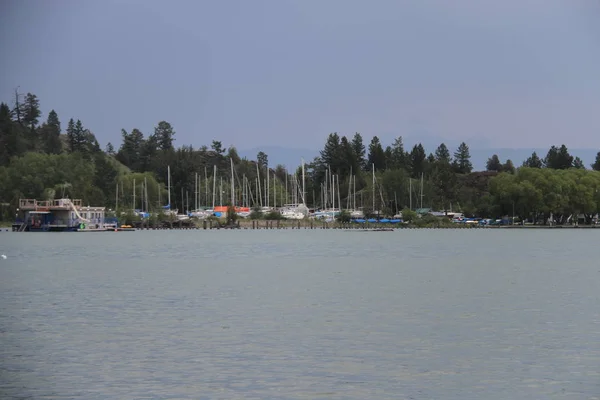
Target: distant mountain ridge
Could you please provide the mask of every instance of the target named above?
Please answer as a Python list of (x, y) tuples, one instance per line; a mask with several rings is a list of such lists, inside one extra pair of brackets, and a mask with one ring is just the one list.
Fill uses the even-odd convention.
[[(257, 152), (262, 151), (268, 155), (269, 165), (273, 166), (281, 164), (292, 170), (300, 166), (302, 157), (307, 162), (309, 162), (319, 155), (319, 150), (315, 149), (297, 148), (290, 148), (279, 146), (263, 146), (250, 149), (238, 151), (240, 156), (250, 159), (256, 159)], [(471, 161), (475, 170), (485, 170), (487, 161), (493, 154), (497, 154), (501, 161), (504, 162), (509, 158), (517, 168), (535, 151), (540, 158), (544, 158), (549, 150), (549, 148), (522, 148), (518, 149), (510, 148), (470, 148)], [(599, 149), (569, 149), (570, 154), (581, 158), (587, 169), (591, 169), (590, 165), (594, 162)], [(435, 151), (436, 147), (425, 147), (427, 154)], [(413, 147), (405, 146), (408, 150)]]

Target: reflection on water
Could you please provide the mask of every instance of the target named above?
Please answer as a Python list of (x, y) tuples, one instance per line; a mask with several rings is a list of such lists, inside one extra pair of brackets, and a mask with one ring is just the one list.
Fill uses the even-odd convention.
[(598, 310), (600, 271), (595, 249), (600, 232), (578, 231), (417, 230), (392, 232), (266, 231), (192, 231), (80, 234), (6, 233), (0, 239), (0, 252), (9, 257), (0, 261), (0, 398), (105, 399), (213, 399), (217, 398), (440, 399), (598, 399), (600, 394), (600, 319)]

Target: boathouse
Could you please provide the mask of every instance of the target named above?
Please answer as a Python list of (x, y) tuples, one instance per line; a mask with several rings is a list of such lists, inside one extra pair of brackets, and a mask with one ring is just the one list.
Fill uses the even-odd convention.
[(103, 231), (109, 228), (105, 221), (105, 207), (100, 207), (82, 206), (82, 199), (65, 199), (46, 200), (26, 199), (20, 199), (18, 212), (21, 218), (13, 228), (19, 231)]

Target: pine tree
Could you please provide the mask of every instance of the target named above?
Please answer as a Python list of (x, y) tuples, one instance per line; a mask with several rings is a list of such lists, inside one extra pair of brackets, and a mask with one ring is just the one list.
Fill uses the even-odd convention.
[(107, 154), (112, 156), (115, 155), (115, 151), (114, 147), (111, 142), (108, 142), (106, 146), (105, 151)]
[(502, 171), (505, 172), (507, 172), (513, 174), (515, 173), (515, 168), (513, 162), (509, 159), (507, 159), (507, 160), (502, 167)]
[(530, 157), (525, 161), (524, 160), (523, 165), (524, 167), (533, 168), (542, 168), (543, 166), (543, 162), (539, 157), (535, 151), (534, 151)]
[(101, 152), (101, 149), (99, 143), (96, 138), (94, 134), (88, 129), (84, 129), (84, 143), (83, 145), (86, 153), (94, 153)]
[(39, 118), (41, 114), (40, 108), (39, 101), (36, 95), (31, 93), (26, 93), (25, 99), (22, 110), (23, 114), (22, 120), (24, 125), (30, 129), (30, 130), (34, 130), (39, 122)]
[(229, 146), (227, 153), (227, 157), (233, 161), (234, 165), (236, 165), (240, 163), (241, 161), (241, 159), (239, 155), (235, 146), (231, 145), (232, 146)]
[(374, 165), (376, 170), (384, 170), (386, 165), (386, 160), (385, 153), (383, 149), (380, 141), (378, 137), (374, 135), (369, 146), (368, 163), (370, 165)]
[(544, 161), (546, 168), (557, 169), (567, 169), (572, 167), (574, 158), (573, 156), (569, 154), (567, 147), (563, 144), (560, 148), (553, 146), (550, 148)]
[(72, 117), (68, 123), (68, 125), (66, 131), (67, 138), (68, 144), (68, 149), (70, 153), (75, 152), (77, 148), (77, 142), (75, 124), (75, 123)]
[(397, 169), (407, 169), (408, 165), (407, 155), (404, 149), (403, 140), (402, 136), (398, 136), (394, 141), (390, 149), (391, 167)]
[(410, 158), (411, 176), (414, 178), (420, 178), (425, 171), (427, 163), (427, 157), (424, 148), (420, 142), (419, 144), (413, 146), (410, 154)]
[(216, 153), (219, 155), (221, 155), (225, 153), (226, 151), (226, 149), (224, 149), (221, 141), (213, 140), (211, 145), (211, 149)]
[(164, 151), (168, 151), (173, 150), (173, 145), (174, 137), (175, 133), (172, 127), (168, 122), (164, 121), (160, 121), (155, 129), (154, 136), (155, 134), (157, 142), (160, 150)]
[(268, 155), (262, 151), (259, 151), (257, 154), (257, 162), (260, 168), (267, 168), (268, 166)]
[(343, 168), (340, 172), (340, 179), (343, 179), (349, 175), (352, 170), (352, 174), (356, 174), (361, 168), (353, 148), (351, 144), (346, 136), (342, 136), (340, 143), (340, 156), (343, 163)]
[(449, 164), (451, 163), (451, 158), (449, 150), (446, 145), (443, 143), (441, 144), (440, 144), (436, 150), (435, 155), (436, 162), (440, 163)]
[(393, 164), (394, 162), (393, 157), (393, 153), (391, 145), (387, 145), (384, 151), (385, 166), (385, 170), (394, 169)]
[(52, 109), (48, 115), (46, 123), (40, 128), (41, 143), (42, 142), (44, 151), (48, 154), (61, 154), (63, 145), (60, 136), (61, 132), (61, 128), (57, 113)]
[(140, 167), (142, 163), (142, 154), (144, 142), (144, 136), (142, 132), (134, 128), (130, 134), (126, 130), (122, 129), (123, 142), (116, 156), (117, 160), (131, 169), (135, 171), (140, 171)]
[(573, 167), (577, 169), (586, 169), (584, 164), (582, 160), (578, 157), (575, 157), (574, 161), (573, 162)]
[(362, 135), (358, 132), (354, 134), (351, 144), (358, 164), (360, 168), (364, 170), (366, 167), (366, 159), (365, 161), (366, 150), (363, 141)]
[(23, 113), (22, 118), (23, 125), (27, 128), (27, 134), (28, 148), (33, 151), (37, 150), (41, 147), (39, 141), (37, 127), (41, 113), (39, 103), (37, 96), (31, 93), (27, 93), (22, 108)]
[(463, 141), (459, 146), (457, 150), (454, 154), (454, 169), (457, 173), (462, 174), (466, 174), (471, 173), (473, 168), (472, 164), (470, 160), (470, 153), (468, 145)]
[(499, 155), (494, 154), (491, 158), (489, 158), (486, 164), (486, 167), (487, 171), (495, 171), (500, 172), (503, 170), (503, 166), (498, 156)]
[(341, 153), (340, 136), (336, 133), (331, 133), (328, 137), (325, 144), (323, 149), (320, 153), (320, 160), (324, 168), (330, 168), (333, 173), (339, 173), (342, 168), (343, 164)]
[(83, 152), (85, 151), (86, 133), (81, 121), (78, 119), (75, 124), (75, 151)]

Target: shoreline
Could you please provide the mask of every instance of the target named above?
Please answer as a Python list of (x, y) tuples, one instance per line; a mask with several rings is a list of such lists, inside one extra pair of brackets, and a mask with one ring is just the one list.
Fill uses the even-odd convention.
[[(415, 224), (366, 223), (350, 223), (326, 222), (311, 220), (237, 220), (234, 225), (228, 226), (221, 221), (213, 220), (201, 220), (199, 221), (183, 221), (163, 222), (159, 224), (143, 223), (134, 223), (134, 230), (219, 230), (225, 229), (229, 230), (233, 229), (244, 230), (312, 230), (316, 229), (324, 230), (360, 231), (364, 232), (373, 231), (388, 231), (434, 229), (450, 229), (454, 230), (473, 229), (486, 229), (499, 230), (508, 229), (512, 230), (569, 229), (600, 229), (600, 225), (496, 225), (436, 224), (420, 226)], [(0, 232), (14, 232), (10, 226), (0, 226)]]

